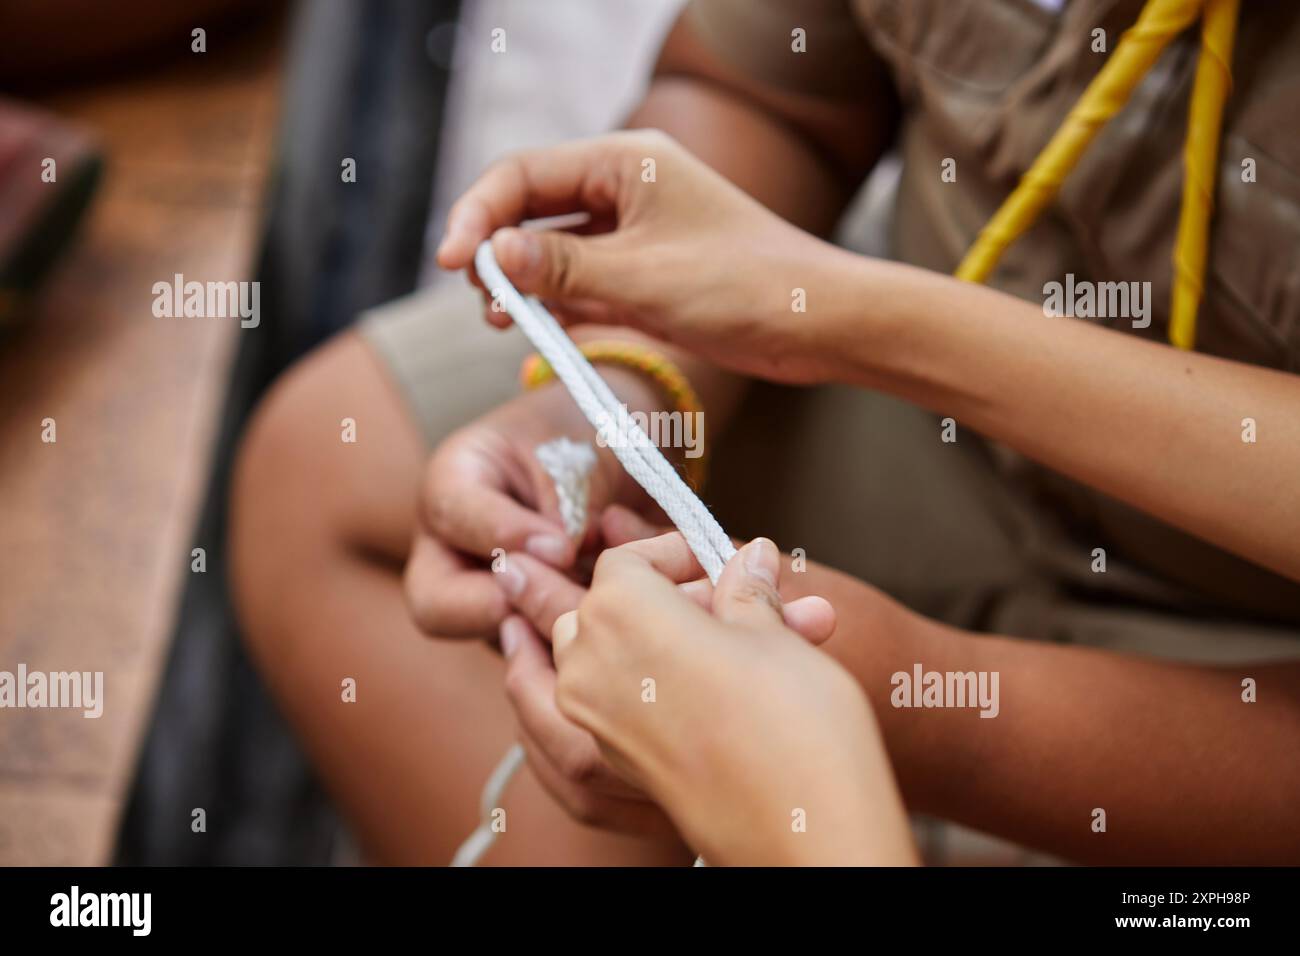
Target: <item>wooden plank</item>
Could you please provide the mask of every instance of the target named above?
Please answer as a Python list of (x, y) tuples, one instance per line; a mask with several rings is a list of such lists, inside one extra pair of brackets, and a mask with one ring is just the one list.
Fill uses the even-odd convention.
[[(230, 361), (240, 328), (237, 318), (154, 318), (152, 286), (179, 274), (200, 282), (247, 280), (262, 212), (260, 198), (269, 165), (279, 91), (282, 27), (276, 21), (200, 55), (174, 60), (157, 71), (53, 95), (41, 104), (93, 129), (108, 151), (109, 171), (79, 241), (57, 269), (29, 328), (0, 352), (0, 670), (104, 671), (104, 711), (98, 720), (67, 710), (0, 709), (0, 863), (105, 863), (162, 668), (183, 575), (190, 573), (189, 548)], [(56, 420), (57, 442), (40, 441), (44, 418)]]

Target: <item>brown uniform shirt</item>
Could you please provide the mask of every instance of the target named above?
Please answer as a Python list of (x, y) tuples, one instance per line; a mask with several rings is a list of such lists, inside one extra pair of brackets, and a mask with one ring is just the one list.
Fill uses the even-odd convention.
[[(903, 107), (896, 140), (904, 162), (891, 236), (897, 259), (949, 273), (1050, 137), (1141, 10), (1143, 0), (1071, 0), (1056, 14), (1028, 0), (693, 0), (689, 13), (696, 29), (716, 53), (748, 74), (788, 91), (838, 97), (896, 94)], [(1205, 291), (1197, 322), (1197, 350), (1292, 372), (1300, 367), (1300, 4), (1246, 2), (1242, 8), (1233, 66), (1233, 88), (1225, 116)], [(1180, 198), (1185, 127), (1200, 33), (1194, 28), (1172, 42), (1117, 116), (1102, 129), (1037, 224), (1009, 248), (988, 284), (1038, 304), (1049, 281), (1150, 281), (1150, 327), (1134, 330), (1130, 317), (1089, 320), (1166, 342), (1173, 253)], [(1300, 620), (1300, 588), (1067, 480), (1021, 463), (1012, 476), (1035, 493), (1046, 495), (1077, 524), (1168, 578), (1237, 607)], [(956, 182), (942, 181), (943, 160), (955, 159)], [(791, 49), (795, 29), (805, 30), (806, 53)], [(1097, 28), (1105, 30), (1105, 53), (1093, 51)]]

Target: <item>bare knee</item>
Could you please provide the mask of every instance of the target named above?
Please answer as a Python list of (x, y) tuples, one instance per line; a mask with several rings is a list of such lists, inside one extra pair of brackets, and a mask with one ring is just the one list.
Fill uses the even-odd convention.
[(292, 595), (318, 587), (330, 563), (348, 559), (355, 552), (401, 561), (411, 538), (416, 485), (424, 451), (419, 433), (365, 343), (347, 333), (322, 346), (285, 372), (263, 398), (246, 428), (236, 458), (232, 478), (228, 532), (232, 591), (246, 636), (258, 654), (269, 654), (291, 629)]

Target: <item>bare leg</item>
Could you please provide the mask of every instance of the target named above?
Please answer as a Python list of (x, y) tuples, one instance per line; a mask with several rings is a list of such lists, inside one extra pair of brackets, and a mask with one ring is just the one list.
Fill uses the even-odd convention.
[[(413, 531), (415, 492), (427, 449), (399, 397), (367, 345), (350, 333), (335, 339), (287, 373), (267, 397), (247, 432), (236, 469), (231, 518), (232, 581), (241, 621), (255, 660), (371, 859), (391, 864), (444, 864), (476, 824), (479, 789), (514, 737), (514, 722), (502, 690), (503, 667), (495, 654), (477, 642), (436, 641), (421, 635), (407, 617), (399, 580)], [(683, 847), (612, 835), (575, 824), (556, 806), (525, 767), (506, 791), (507, 830), (484, 861), (499, 864), (688, 864)], [(357, 443), (341, 442), (341, 419), (357, 420)], [(356, 680), (356, 703), (343, 702), (344, 678)]]

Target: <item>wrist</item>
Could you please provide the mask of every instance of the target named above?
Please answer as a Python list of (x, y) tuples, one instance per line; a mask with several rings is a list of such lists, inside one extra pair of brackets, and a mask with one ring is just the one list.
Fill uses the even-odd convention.
[[(612, 364), (600, 363), (598, 372), (629, 413), (640, 413), (647, 416), (653, 413), (666, 411), (667, 403), (660, 390), (650, 378), (634, 369)], [(627, 500), (626, 495), (640, 493), (639, 487), (618, 461), (613, 451), (597, 442), (598, 460), (602, 469), (606, 471), (613, 482), (613, 486), (619, 489), (619, 500)], [(657, 444), (661, 451), (675, 467), (680, 467), (684, 459), (684, 449)]]
[[(890, 832), (892, 827), (905, 834), (906, 822), (891, 773), (878, 740), (875, 744), (879, 758), (868, 765), (854, 753), (857, 735), (850, 730), (848, 743), (823, 739), (812, 761), (799, 752), (763, 753), (761, 748), (726, 748), (696, 758), (709, 764), (690, 774), (660, 770), (656, 786), (647, 788), (691, 846), (709, 862), (718, 865), (771, 866), (877, 865), (908, 861), (906, 837)], [(867, 727), (871, 722), (867, 705), (861, 702), (861, 719)]]
[(850, 262), (841, 263), (843, 296), (827, 322), (827, 339), (839, 360), (834, 381), (884, 392), (933, 410), (970, 399), (967, 373), (972, 364), (970, 336), (975, 325), (982, 342), (995, 332), (988, 321), (976, 322), (973, 316), (985, 317), (991, 309), (1005, 311), (1006, 300), (1023, 304), (1003, 294), (916, 266), (850, 254)]
[(828, 282), (831, 293), (819, 331), (828, 369), (826, 380), (844, 384), (863, 384), (864, 379), (886, 364), (891, 325), (895, 314), (894, 298), (903, 292), (901, 278), (894, 272), (894, 263), (837, 249), (828, 264), (832, 274)]
[[(598, 369), (597, 373), (610, 388), (621, 411), (614, 410), (619, 433), (630, 427), (641, 429), (698, 492), (703, 486), (706, 476), (703, 410), (700, 399), (687, 375), (666, 351), (650, 343), (612, 336), (583, 336), (575, 339), (583, 356)], [(525, 360), (520, 369), (521, 384), (530, 391), (555, 380), (555, 372), (542, 355), (534, 353)], [(611, 468), (615, 467), (615, 448), (600, 457)], [(616, 436), (600, 433), (596, 442), (604, 449), (604, 442)]]

